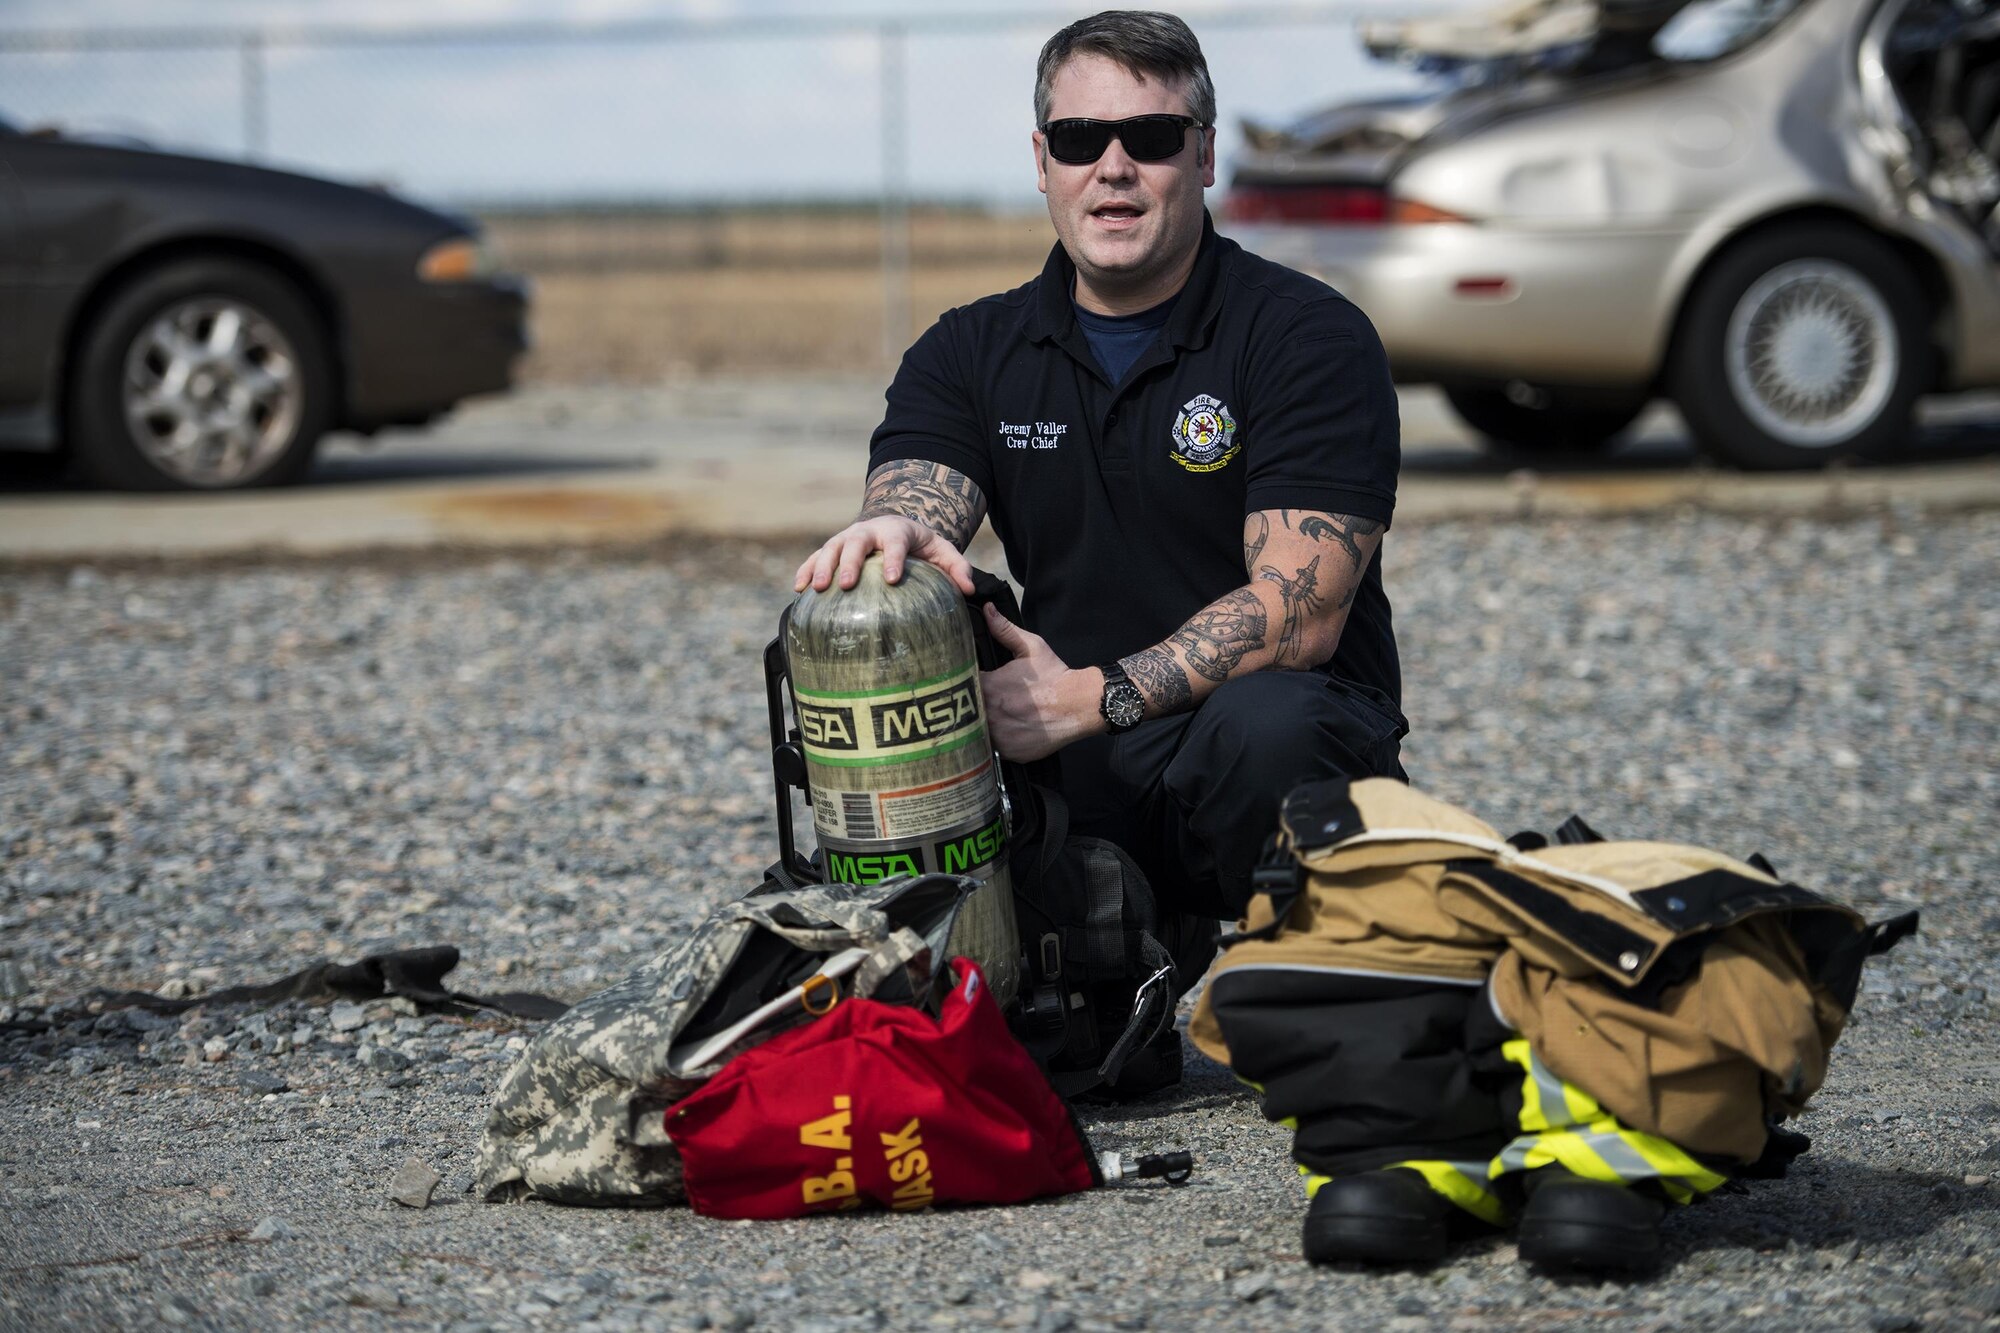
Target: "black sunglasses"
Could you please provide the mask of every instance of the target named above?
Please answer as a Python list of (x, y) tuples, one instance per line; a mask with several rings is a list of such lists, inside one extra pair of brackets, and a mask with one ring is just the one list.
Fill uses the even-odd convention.
[(1075, 165), (1096, 163), (1116, 136), (1126, 155), (1138, 162), (1159, 162), (1175, 156), (1183, 148), (1187, 128), (1207, 128), (1191, 116), (1153, 113), (1116, 121), (1077, 118), (1052, 121), (1040, 126), (1049, 154), (1060, 162)]

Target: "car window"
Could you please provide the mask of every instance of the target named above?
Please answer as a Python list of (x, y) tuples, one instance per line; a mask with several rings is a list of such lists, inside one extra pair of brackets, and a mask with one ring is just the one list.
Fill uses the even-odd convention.
[(1663, 59), (1685, 63), (1707, 62), (1732, 54), (1754, 43), (1800, 6), (1803, 0), (1698, 0), (1679, 11), (1654, 37), (1653, 51)]

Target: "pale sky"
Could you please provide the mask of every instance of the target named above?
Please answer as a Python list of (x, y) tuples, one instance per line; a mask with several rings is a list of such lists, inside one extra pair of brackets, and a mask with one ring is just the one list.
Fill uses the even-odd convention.
[[(982, 0), (433, 0), (421, 7), (427, 29), (523, 20), (577, 25), (651, 19), (768, 19), (770, 36), (722, 35), (693, 40), (418, 44), (323, 48), (274, 41), (265, 57), (267, 160), (344, 178), (380, 181), (431, 199), (874, 197), (882, 186), (881, 45), (872, 30), (785, 36), (783, 16), (979, 16), (1023, 11)], [(233, 156), (246, 150), (242, 58), (236, 49), (128, 52), (8, 50), (6, 37), (24, 32), (186, 27), (276, 29), (337, 25), (406, 30), (415, 7), (402, 0), (0, 0), (0, 113), (18, 124), (50, 123)], [(913, 35), (907, 39), (906, 96), (898, 121), (907, 137), (908, 184), (916, 196), (1030, 205), (1036, 201), (1028, 146), (1034, 55), (1058, 23), (1092, 11), (1034, 5), (1032, 24)], [(1218, 89), (1224, 181), (1242, 118), (1283, 119), (1320, 104), (1415, 86), (1412, 76), (1366, 59), (1348, 21), (1318, 19), (1257, 27), (1223, 21), (1236, 4), (1182, 10), (1202, 40)], [(1373, 13), (1412, 12), (1416, 6), (1388, 1)]]

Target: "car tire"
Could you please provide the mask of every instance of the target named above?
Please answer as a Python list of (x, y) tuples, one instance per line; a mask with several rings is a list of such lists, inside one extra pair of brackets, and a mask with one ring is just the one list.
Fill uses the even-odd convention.
[(1754, 236), (1724, 254), (1701, 279), (1688, 303), (1672, 355), (1669, 377), (1673, 397), (1701, 449), (1724, 462), (1756, 471), (1816, 467), (1858, 454), (1891, 452), (1908, 437), (1917, 400), (1933, 383), (1935, 354), (1927, 334), (1922, 291), (1907, 265), (1888, 246), (1854, 229), (1818, 224)]
[(1572, 391), (1534, 390), (1512, 396), (1501, 387), (1446, 385), (1443, 391), (1457, 415), (1499, 456), (1522, 462), (1573, 460), (1604, 452), (1644, 409), (1648, 400), (1643, 396), (1583, 396)]
[(332, 416), (333, 379), (323, 323), (294, 283), (266, 267), (228, 258), (199, 258), (163, 264), (129, 280), (111, 295), (83, 332), (69, 402), (69, 441), (83, 476), (103, 486), (129, 491), (224, 490), (288, 484), (302, 477)]

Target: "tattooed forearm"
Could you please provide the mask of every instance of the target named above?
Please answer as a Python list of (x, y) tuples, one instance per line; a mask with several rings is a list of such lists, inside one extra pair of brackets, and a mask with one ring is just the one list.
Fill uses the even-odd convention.
[(889, 516), (907, 517), (928, 526), (955, 545), (963, 548), (976, 532), (985, 515), (986, 501), (978, 486), (960, 472), (939, 464), (918, 460), (906, 460), (884, 464), (870, 474), (859, 519)]
[(1267, 565), (1260, 568), (1258, 576), (1277, 585), (1281, 593), (1285, 614), (1280, 637), (1274, 657), (1274, 664), (1281, 667), (1297, 663), (1304, 649), (1304, 632), (1307, 619), (1319, 609), (1323, 599), (1318, 590), (1320, 555), (1315, 555), (1310, 562), (1288, 577), (1275, 568)]
[(1151, 648), (1123, 659), (1120, 663), (1127, 675), (1147, 699), (1149, 716), (1164, 716), (1183, 710), (1192, 702), (1192, 688), (1184, 670), (1174, 656), (1164, 648)]
[(1270, 532), (1270, 521), (1263, 512), (1255, 512), (1246, 519), (1244, 546), (1244, 564), (1246, 572), (1254, 571), (1268, 541)]
[(1333, 540), (1346, 551), (1355, 570), (1360, 571), (1369, 557), (1359, 545), (1362, 539), (1376, 535), (1383, 531), (1383, 524), (1375, 520), (1346, 515), (1335, 514), (1327, 517), (1311, 514), (1300, 521), (1296, 529), (1301, 535), (1316, 541)]
[(1266, 610), (1253, 591), (1246, 587), (1230, 593), (1196, 614), (1166, 641), (1180, 650), (1187, 666), (1208, 680), (1220, 683), (1228, 678), (1247, 653), (1264, 646), (1268, 625)]

